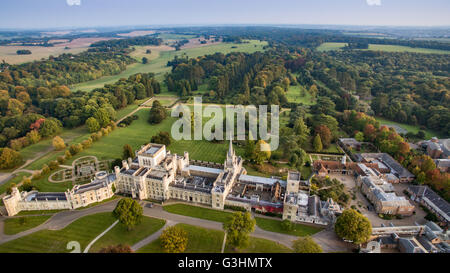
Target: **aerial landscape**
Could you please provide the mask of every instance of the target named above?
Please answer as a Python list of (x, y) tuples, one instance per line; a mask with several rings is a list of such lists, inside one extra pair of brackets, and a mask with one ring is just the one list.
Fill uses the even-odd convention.
[[(195, 1), (141, 1), (57, 0), (43, 1), (18, 0), (1, 3), (0, 25), (0, 256), (4, 253), (146, 253), (150, 258), (156, 253), (177, 253), (183, 255), (176, 268), (195, 268), (200, 271), (214, 268), (214, 260), (187, 260), (191, 253), (231, 255), (261, 254), (267, 260), (246, 260), (245, 267), (273, 267), (270, 254), (297, 255), (304, 253), (347, 253), (357, 257), (361, 253), (450, 253), (450, 2), (436, 0), (426, 1), (349, 0), (341, 7), (331, 0), (309, 1), (261, 1), (254, 10), (251, 3)], [(235, 267), (224, 259), (215, 270)]]

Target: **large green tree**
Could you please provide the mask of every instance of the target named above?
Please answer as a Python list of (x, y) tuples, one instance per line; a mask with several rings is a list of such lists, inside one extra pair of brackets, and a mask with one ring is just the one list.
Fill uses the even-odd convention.
[(181, 253), (185, 251), (188, 241), (187, 232), (183, 229), (180, 227), (176, 226), (173, 226), (169, 227), (163, 231), (160, 237), (161, 245), (165, 252), (170, 253)]
[(254, 218), (253, 220), (249, 212), (237, 212), (232, 215), (228, 221), (223, 224), (224, 229), (227, 235), (227, 240), (228, 244), (229, 244), (235, 248), (244, 248), (248, 246), (249, 242), (249, 234), (254, 231), (256, 222)]
[(335, 225), (335, 231), (337, 235), (341, 238), (345, 240), (349, 240), (356, 244), (360, 244), (365, 242), (369, 239), (372, 232), (371, 224), (368, 218), (353, 209), (346, 209), (337, 219)]
[(141, 205), (135, 200), (130, 198), (122, 198), (118, 203), (116, 207), (113, 212), (113, 215), (118, 219), (120, 223), (124, 224), (127, 228), (129, 230), (133, 229), (136, 225), (140, 223), (143, 213), (143, 209)]

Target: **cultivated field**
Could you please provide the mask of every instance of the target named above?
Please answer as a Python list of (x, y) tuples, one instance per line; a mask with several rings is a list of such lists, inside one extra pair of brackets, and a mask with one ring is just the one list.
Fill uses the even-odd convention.
[[(31, 46), (0, 46), (0, 60), (4, 60), (10, 64), (17, 64), (39, 60), (47, 58), (51, 55), (54, 56), (58, 56), (64, 53), (69, 53), (76, 54), (86, 50), (93, 43), (99, 41), (105, 40), (109, 40), (112, 38), (80, 38), (62, 43), (56, 43), (53, 47)], [(17, 55), (16, 52), (18, 50), (22, 50), (27, 49), (33, 53), (29, 55)]]

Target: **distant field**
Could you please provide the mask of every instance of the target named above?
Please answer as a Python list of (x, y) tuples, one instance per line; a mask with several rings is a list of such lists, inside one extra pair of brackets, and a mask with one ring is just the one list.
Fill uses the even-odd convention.
[[(127, 69), (118, 75), (111, 76), (107, 76), (91, 81), (71, 86), (72, 91), (80, 90), (83, 91), (90, 91), (95, 88), (103, 87), (104, 84), (110, 84), (115, 82), (121, 78), (127, 78), (132, 75), (138, 73), (147, 73), (151, 72), (156, 74), (157, 79), (162, 80), (165, 72), (170, 72), (170, 67), (167, 66), (167, 62), (171, 60), (176, 56), (180, 56), (185, 54), (189, 57), (195, 57), (220, 52), (226, 54), (232, 52), (246, 52), (251, 53), (263, 50), (263, 46), (267, 45), (267, 42), (262, 42), (253, 40), (248, 43), (237, 44), (229, 43), (220, 43), (206, 46), (184, 49), (176, 51), (166, 46), (162, 46), (152, 49), (152, 53), (150, 56), (158, 54), (146, 64), (142, 64), (141, 62), (129, 65)], [(142, 51), (137, 47), (137, 53), (133, 52), (132, 54), (139, 62), (142, 58)]]
[[(415, 48), (406, 46), (392, 45), (391, 45), (370, 44), (368, 50), (378, 51), (395, 52), (408, 52), (423, 53), (446, 54), (450, 54), (450, 51), (433, 49), (421, 48)], [(319, 47), (315, 48), (319, 51), (324, 51), (339, 50), (343, 47), (348, 43), (323, 43)]]
[[(4, 60), (8, 63), (13, 64), (17, 64), (39, 60), (43, 58), (47, 58), (51, 55), (56, 57), (64, 53), (69, 53), (76, 54), (86, 50), (91, 44), (98, 41), (107, 40), (112, 38), (78, 38), (70, 42), (64, 43), (56, 44), (52, 47), (32, 46), (0, 46), (0, 60)], [(20, 49), (28, 49), (33, 53), (30, 55), (17, 55), (16, 51)], [(67, 47), (70, 49), (65, 49)]]

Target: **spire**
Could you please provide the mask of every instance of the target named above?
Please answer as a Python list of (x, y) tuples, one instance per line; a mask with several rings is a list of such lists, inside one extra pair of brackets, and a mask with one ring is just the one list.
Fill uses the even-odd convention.
[(232, 137), (230, 132), (230, 139), (229, 137), (230, 141), (228, 153), (228, 156), (231, 157), (232, 157), (234, 153), (233, 151), (232, 142)]

